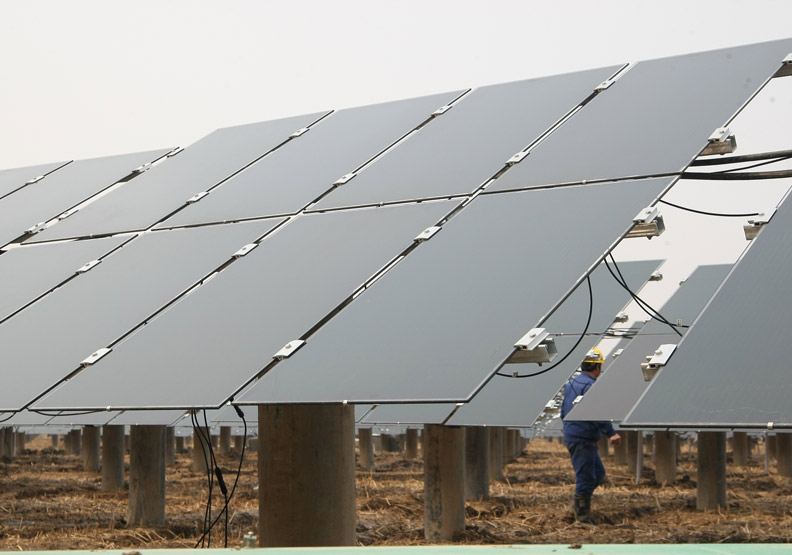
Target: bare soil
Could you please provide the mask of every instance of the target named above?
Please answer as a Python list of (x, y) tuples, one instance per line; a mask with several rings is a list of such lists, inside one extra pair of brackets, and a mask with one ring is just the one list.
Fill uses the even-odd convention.
[[(615, 466), (612, 455), (605, 460), (609, 481), (595, 493), (593, 505), (595, 527), (575, 523), (569, 510), (574, 479), (566, 451), (562, 444), (545, 440), (533, 440), (522, 455), (504, 469), (505, 480), (492, 482), (490, 499), (466, 503), (467, 528), (454, 542), (469, 544), (683, 543), (772, 543), (792, 541), (792, 479), (764, 473), (764, 455), (756, 454), (747, 468), (728, 467), (727, 507), (716, 511), (696, 511), (695, 454), (683, 447), (677, 483), (670, 487), (659, 487), (654, 481), (651, 458), (647, 456), (640, 485), (625, 467)], [(108, 493), (100, 491), (100, 474), (83, 472), (81, 459), (52, 449), (48, 436), (40, 436), (27, 444), (28, 449), (13, 459), (0, 461), (0, 550), (123, 549), (133, 547), (160, 548), (193, 548), (200, 539), (207, 502), (207, 477), (191, 472), (189, 454), (180, 454), (166, 473), (167, 525), (160, 528), (126, 528), (127, 492)], [(429, 543), (423, 539), (423, 467), (420, 459), (407, 461), (402, 453), (377, 453), (374, 472), (357, 471), (357, 528), (359, 545), (417, 545)], [(241, 547), (245, 533), (257, 533), (256, 455), (247, 455), (229, 512), (228, 547)], [(219, 459), (228, 483), (233, 481), (238, 461), (233, 455)], [(211, 532), (211, 547), (224, 546), (223, 518)], [(221, 509), (221, 494), (214, 488), (213, 516)]]

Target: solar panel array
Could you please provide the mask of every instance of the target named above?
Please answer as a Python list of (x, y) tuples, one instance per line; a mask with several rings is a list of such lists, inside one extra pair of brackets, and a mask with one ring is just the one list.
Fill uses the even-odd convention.
[[(499, 85), (341, 111), (323, 112), (219, 130), (181, 151), (159, 151), (40, 167), (47, 177), (29, 185), (15, 169), (0, 174), (0, 233), (11, 242), (41, 221), (53, 223), (0, 256), (5, 281), (15, 288), (0, 316), (0, 361), (23, 379), (9, 379), (0, 394), (0, 411), (217, 408), (231, 399), (251, 404), (267, 402), (398, 402), (470, 400), (512, 354), (514, 342), (532, 328), (543, 324), (632, 226), (633, 216), (664, 194), (703, 148), (714, 129), (727, 123), (774, 74), (792, 47), (788, 40)], [(297, 339), (291, 357), (276, 363), (275, 353)], [(63, 239), (80, 239), (75, 243), (39, 244)]]

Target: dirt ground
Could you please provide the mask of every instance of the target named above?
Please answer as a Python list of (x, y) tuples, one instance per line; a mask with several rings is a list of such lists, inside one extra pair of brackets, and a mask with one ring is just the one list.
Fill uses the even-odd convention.
[[(505, 480), (492, 482), (490, 499), (466, 504), (467, 530), (455, 542), (468, 544), (691, 543), (792, 542), (792, 479), (764, 473), (764, 455), (755, 453), (749, 468), (728, 467), (728, 507), (718, 511), (699, 512), (695, 508), (695, 459), (688, 446), (682, 449), (678, 479), (673, 486), (660, 488), (653, 480), (651, 457), (647, 457), (640, 486), (624, 467), (614, 465), (612, 455), (605, 460), (610, 482), (596, 492), (593, 503), (595, 527), (574, 523), (569, 510), (574, 479), (564, 446), (556, 442), (541, 439), (533, 440), (522, 455), (504, 469)], [(83, 472), (80, 458), (52, 450), (49, 437), (41, 435), (26, 444), (27, 450), (13, 459), (0, 461), (0, 550), (123, 549), (133, 547), (160, 548), (193, 548), (200, 538), (207, 502), (206, 476), (191, 472), (189, 454), (180, 454), (166, 473), (167, 525), (161, 528), (126, 528), (127, 492), (107, 493), (100, 491), (100, 474)], [(423, 468), (420, 460), (407, 461), (402, 453), (376, 453), (374, 472), (357, 471), (357, 528), (359, 545), (418, 545), (427, 543), (423, 538)], [(229, 515), (228, 547), (241, 547), (244, 534), (257, 531), (256, 457), (254, 452), (246, 457)], [(228, 483), (232, 481), (238, 462), (231, 456), (219, 459)], [(211, 534), (211, 547), (223, 547), (224, 539), (222, 521)], [(219, 492), (214, 493), (213, 516), (220, 509)]]

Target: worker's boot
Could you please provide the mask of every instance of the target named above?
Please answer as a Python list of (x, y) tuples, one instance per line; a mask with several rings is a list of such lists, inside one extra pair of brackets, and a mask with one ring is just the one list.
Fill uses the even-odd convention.
[(591, 498), (591, 494), (574, 494), (574, 505), (575, 521), (582, 523), (592, 525), (595, 523), (590, 519)]

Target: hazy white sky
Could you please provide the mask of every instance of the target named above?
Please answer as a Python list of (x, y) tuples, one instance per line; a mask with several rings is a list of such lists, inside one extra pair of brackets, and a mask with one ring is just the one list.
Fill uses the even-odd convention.
[[(786, 0), (695, 2), (689, 0), (639, 1), (398, 0), (286, 0), (144, 0), (109, 2), (105, 0), (0, 0), (0, 115), (0, 169), (174, 146), (186, 146), (217, 128), (328, 109), (334, 109), (632, 61), (788, 37), (792, 36), (792, 2)], [(744, 247), (742, 221), (692, 217), (664, 207), (668, 231), (659, 239), (626, 241), (618, 250), (622, 258), (677, 257), (664, 271), (670, 280), (682, 279), (696, 264), (733, 261)], [(792, 77), (773, 82), (734, 123), (741, 153), (792, 147), (787, 125), (792, 119)], [(770, 182), (734, 184), (680, 183), (668, 199), (698, 208), (725, 212), (751, 211), (776, 203), (790, 183)]]

